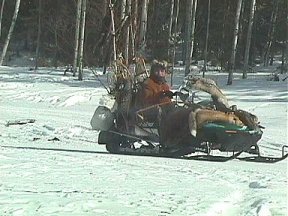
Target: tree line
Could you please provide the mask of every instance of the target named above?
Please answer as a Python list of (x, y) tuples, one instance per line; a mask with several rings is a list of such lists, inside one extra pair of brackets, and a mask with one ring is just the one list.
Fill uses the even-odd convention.
[(165, 60), (171, 63), (182, 62), (185, 66), (185, 74), (189, 73), (190, 65), (199, 60), (204, 60), (203, 75), (204, 77), (208, 62), (229, 72), (227, 84), (232, 84), (234, 69), (243, 69), (243, 78), (247, 78), (247, 71), (257, 63), (267, 66), (273, 63), (275, 55), (282, 55), (281, 72), (287, 71), (288, 47), (288, 0), (223, 0), (219, 1), (213, 0), (81, 0), (11, 0), (7, 1), (2, 0), (0, 15), (0, 45), (2, 52), (0, 61), (1, 65), (8, 61), (11, 55), (20, 55), (25, 52), (33, 53), (35, 57), (35, 67), (44, 66), (73, 65), (74, 76), (78, 71), (78, 79), (82, 79), (81, 73), (83, 66), (107, 66), (121, 55), (128, 66), (135, 56), (142, 56), (148, 61), (155, 59)]

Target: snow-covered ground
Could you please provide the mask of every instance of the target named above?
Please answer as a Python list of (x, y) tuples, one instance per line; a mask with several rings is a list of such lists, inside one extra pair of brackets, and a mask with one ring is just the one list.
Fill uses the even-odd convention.
[[(42, 68), (37, 73), (24, 67), (0, 67), (0, 215), (76, 215), (105, 215), (109, 216), (128, 215), (176, 215), (209, 215), (245, 215), (249, 216), (288, 215), (287, 159), (275, 164), (252, 163), (236, 160), (223, 163), (134, 156), (114, 155), (108, 153), (103, 146), (97, 144), (98, 132), (91, 130), (90, 120), (98, 104), (110, 106), (112, 102), (108, 96), (106, 91), (93, 74), (87, 72), (82, 82), (77, 81), (71, 75), (63, 76), (63, 70)], [(250, 74), (248, 80), (240, 80), (241, 74), (235, 74), (233, 86), (225, 86), (227, 74), (210, 71), (207, 75), (215, 80), (226, 94), (230, 103), (257, 115), (265, 128), (263, 136), (259, 143), (262, 154), (280, 156), (282, 146), (287, 144), (287, 107), (288, 97), (287, 81), (274, 82), (266, 80), (272, 69)], [(183, 71), (176, 69), (173, 89), (177, 89), (181, 82)], [(7, 121), (35, 119), (34, 123), (7, 126)], [(106, 76), (100, 76), (104, 83)]]

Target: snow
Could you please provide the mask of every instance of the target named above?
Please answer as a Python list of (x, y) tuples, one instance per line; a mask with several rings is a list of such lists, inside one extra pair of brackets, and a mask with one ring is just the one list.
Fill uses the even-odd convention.
[[(112, 106), (113, 101), (107, 94), (106, 90), (89, 70), (85, 71), (84, 81), (80, 82), (70, 75), (63, 76), (64, 69), (41, 68), (36, 72), (26, 67), (7, 67), (1, 66), (0, 72), (0, 215), (142, 215), (204, 215), (243, 215), (252, 216), (288, 215), (287, 176), (287, 159), (275, 164), (253, 163), (235, 160), (224, 163), (135, 156), (113, 155), (108, 153), (103, 145), (97, 145), (98, 131), (91, 130), (90, 121), (97, 106), (102, 105)], [(259, 143), (263, 155), (280, 156), (282, 146), (287, 144), (287, 82), (266, 81), (273, 68), (262, 70), (249, 75), (248, 80), (241, 80), (241, 74), (235, 74), (232, 87), (226, 85), (227, 73), (211, 72), (206, 74), (215, 80), (229, 99), (229, 103), (256, 114), (265, 128), (263, 136)], [(182, 81), (183, 69), (177, 68), (172, 89), (178, 89)], [(34, 123), (6, 126), (7, 121), (35, 119)], [(106, 77), (99, 74), (99, 79), (106, 83)]]

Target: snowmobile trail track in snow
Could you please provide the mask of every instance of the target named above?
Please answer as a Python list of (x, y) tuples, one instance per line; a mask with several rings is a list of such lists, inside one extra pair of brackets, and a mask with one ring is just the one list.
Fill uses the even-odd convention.
[(3, 146), (1, 145), (0, 147), (2, 148), (19, 149), (29, 150), (48, 151), (66, 152), (78, 153), (95, 154), (110, 154), (109, 152), (99, 151), (80, 150), (74, 149), (70, 149), (52, 148), (35, 147), (29, 146), (26, 147), (22, 146), (6, 146), (8, 145)]
[(6, 146), (0, 146), (1, 148), (20, 149), (28, 150), (45, 151), (67, 152), (76, 153), (98, 154), (103, 154), (107, 155), (107, 154), (111, 155), (115, 155), (132, 156), (152, 157), (167, 158), (175, 159), (194, 160), (210, 161), (219, 162), (224, 162), (235, 159), (238, 156), (243, 152), (238, 152), (238, 153), (234, 155), (229, 157), (205, 155), (187, 156), (181, 156), (177, 157), (175, 156), (161, 155), (143, 154), (123, 153), (112, 153), (101, 151), (95, 151), (83, 150), (71, 149), (51, 148), (33, 147), (29, 146), (23, 147), (25, 146), (10, 146), (4, 145)]
[(35, 147), (27, 146), (26, 147), (22, 146), (11, 146), (3, 145), (5, 146), (0, 146), (2, 148), (19, 149), (45, 151), (67, 152), (76, 153), (96, 154), (111, 155), (135, 156), (150, 157), (168, 158), (172, 159), (193, 160), (205, 161), (210, 162), (225, 162), (236, 159), (243, 161), (249, 162), (266, 163), (274, 163), (279, 162), (288, 158), (288, 152), (285, 156), (283, 153), (282, 157), (275, 157), (255, 156), (251, 156), (239, 158), (239, 156), (245, 151), (241, 151), (236, 153), (231, 156), (226, 157), (226, 156), (201, 155), (183, 156), (160, 155), (150, 154), (134, 154), (130, 152), (122, 153), (111, 153), (103, 151), (98, 151), (82, 150), (72, 149), (50, 148)]

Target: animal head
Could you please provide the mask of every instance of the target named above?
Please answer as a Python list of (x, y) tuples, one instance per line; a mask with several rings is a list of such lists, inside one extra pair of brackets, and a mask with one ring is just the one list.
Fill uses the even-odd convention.
[(254, 115), (250, 113), (250, 117), (252, 121), (256, 124), (259, 124), (260, 123), (257, 116)]
[(228, 114), (229, 123), (231, 123), (235, 124), (239, 126), (244, 126), (243, 122), (235, 115), (231, 113)]
[(189, 88), (194, 88), (200, 90), (206, 91), (213, 86), (218, 88), (218, 87), (215, 81), (211, 79), (199, 77), (191, 76), (187, 76), (185, 79), (185, 86), (187, 86)]

